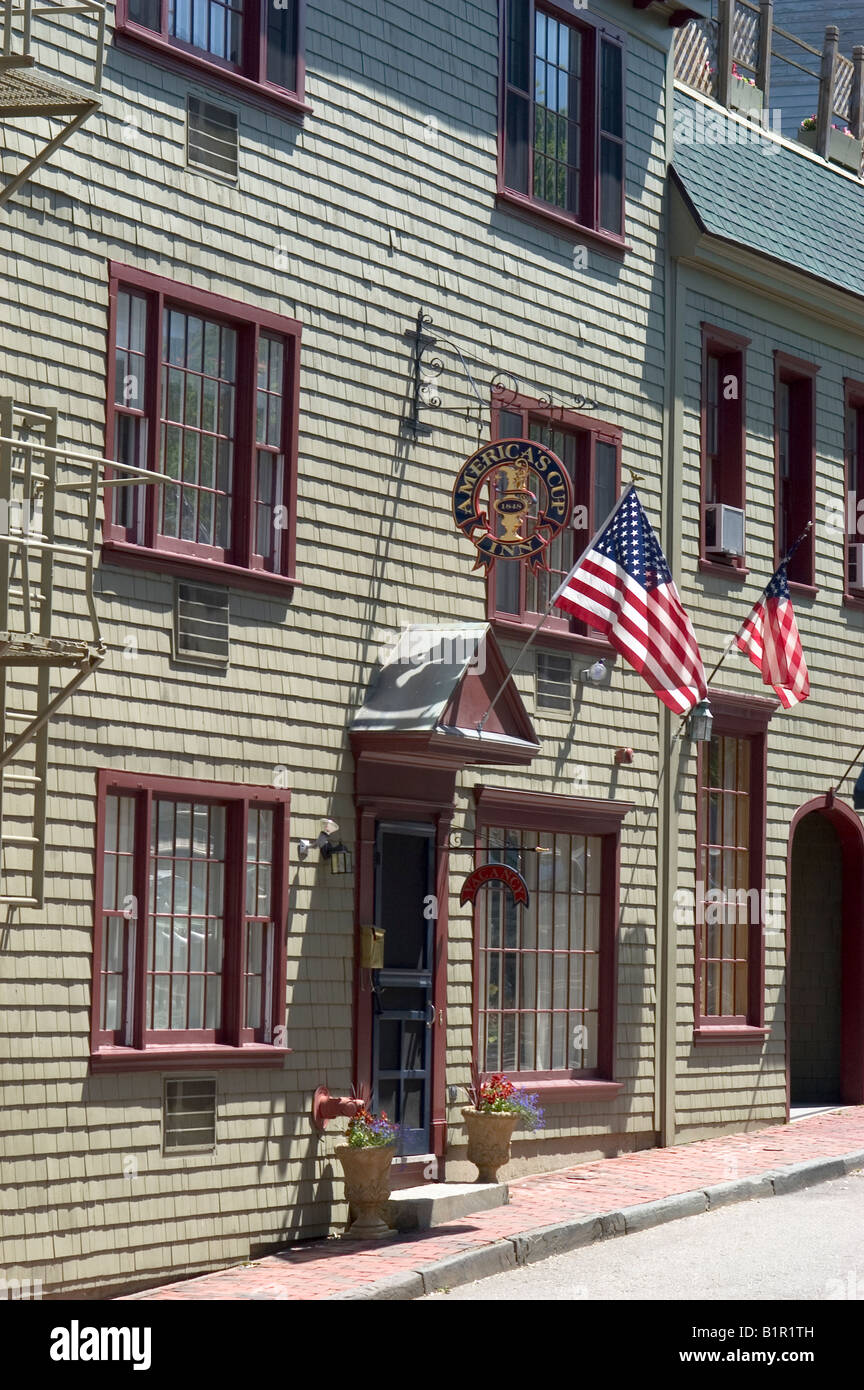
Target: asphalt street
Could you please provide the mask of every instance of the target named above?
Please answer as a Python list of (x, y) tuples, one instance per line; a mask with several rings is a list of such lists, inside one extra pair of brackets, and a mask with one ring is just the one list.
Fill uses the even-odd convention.
[(535, 1300), (864, 1300), (864, 1170), (795, 1194), (739, 1203), (631, 1235), (615, 1238), (445, 1292), (436, 1293), (416, 1301)]

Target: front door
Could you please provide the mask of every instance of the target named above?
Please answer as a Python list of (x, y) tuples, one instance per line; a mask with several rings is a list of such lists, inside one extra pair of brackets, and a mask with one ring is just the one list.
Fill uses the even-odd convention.
[(403, 1127), (403, 1153), (410, 1155), (430, 1154), (432, 1028), (435, 1020), (433, 980), (435, 925), (435, 840), (433, 826), (388, 821), (377, 826), (375, 923), (384, 930), (384, 967), (373, 973), (372, 1085), (374, 1110), (383, 1110)]

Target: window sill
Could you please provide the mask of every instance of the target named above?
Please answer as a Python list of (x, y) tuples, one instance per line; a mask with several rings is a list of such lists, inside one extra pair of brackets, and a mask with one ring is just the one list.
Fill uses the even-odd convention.
[[(541, 628), (533, 645), (540, 648), (550, 647), (555, 649), (614, 656), (615, 652), (608, 640), (598, 635), (580, 634), (552, 629), (548, 630)], [(517, 621), (509, 621), (494, 617), (490, 620), (495, 636), (500, 639), (525, 640), (534, 630), (534, 624), (524, 624)]]
[(91, 1072), (123, 1072), (136, 1070), (209, 1069), (216, 1067), (279, 1067), (293, 1049), (260, 1044), (249, 1044), (239, 1047), (217, 1044), (193, 1046), (154, 1046), (142, 1050), (124, 1047), (103, 1047), (90, 1055)]
[(749, 569), (745, 566), (740, 567), (711, 560), (701, 555), (697, 563), (699, 571), (727, 579), (734, 582), (742, 581), (749, 573)]
[(843, 606), (853, 611), (864, 612), (864, 591), (860, 592), (855, 592), (847, 591), (843, 597)]
[(577, 1079), (571, 1078), (520, 1081), (518, 1073), (513, 1073), (511, 1078), (517, 1086), (537, 1095), (542, 1105), (562, 1105), (597, 1100), (612, 1100), (623, 1090), (623, 1083), (594, 1078)]
[(243, 94), (260, 105), (289, 114), (299, 121), (313, 110), (301, 97), (255, 81), (244, 75), (210, 62), (204, 57), (177, 47), (163, 38), (129, 22), (118, 22), (115, 31), (118, 48), (150, 57), (155, 53), (172, 70), (188, 76), (190, 69), (204, 81), (233, 92)]
[(121, 541), (105, 540), (102, 546), (102, 565), (124, 568), (142, 569), (229, 587), (250, 589), (269, 594), (288, 596), (299, 583), (294, 577), (274, 575), (264, 571), (246, 569), (242, 567), (218, 562), (188, 558), (172, 553), (153, 550)]
[(789, 580), (789, 586), (790, 594), (796, 594), (802, 597), (813, 598), (819, 593), (818, 586), (802, 583), (797, 581)]
[(625, 253), (631, 249), (622, 236), (584, 226), (568, 215), (536, 202), (524, 195), (505, 189), (499, 189), (497, 196), (498, 204), (512, 210), (517, 210), (530, 219), (545, 223), (577, 240), (589, 240), (604, 247), (611, 252)]
[(693, 1029), (693, 1044), (756, 1043), (760, 1043), (769, 1036), (770, 1029), (763, 1027), (737, 1024), (735, 1025), (699, 1026)]

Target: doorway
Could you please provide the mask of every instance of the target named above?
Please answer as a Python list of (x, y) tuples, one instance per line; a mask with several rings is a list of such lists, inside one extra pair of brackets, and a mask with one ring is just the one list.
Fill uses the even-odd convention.
[(801, 808), (791, 826), (788, 873), (787, 948), (787, 1058), (789, 1105), (797, 1107), (863, 1103), (864, 1097), (864, 958), (862, 951), (862, 908), (864, 904), (864, 834), (860, 821), (849, 808), (829, 795)]
[(435, 827), (407, 822), (382, 822), (377, 825), (376, 849), (375, 924), (384, 930), (384, 966), (373, 972), (372, 1059), (373, 1109), (385, 1112), (402, 1126), (404, 1155), (423, 1155), (431, 1153), (431, 1100), (432, 1034), (435, 1018), (433, 954), (435, 937)]

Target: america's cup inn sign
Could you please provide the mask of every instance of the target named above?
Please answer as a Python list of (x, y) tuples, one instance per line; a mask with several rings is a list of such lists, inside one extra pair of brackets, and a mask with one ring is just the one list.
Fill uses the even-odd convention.
[[(497, 560), (526, 560), (533, 572), (548, 568), (545, 557), (547, 547), (569, 522), (572, 511), (572, 491), (569, 476), (556, 455), (535, 441), (520, 438), (501, 440), (487, 444), (470, 456), (462, 466), (453, 490), (452, 508), (455, 524), (474, 545), (478, 553), (474, 568), (484, 567), (488, 572)], [(486, 504), (494, 515), (491, 519), (483, 508)]]

